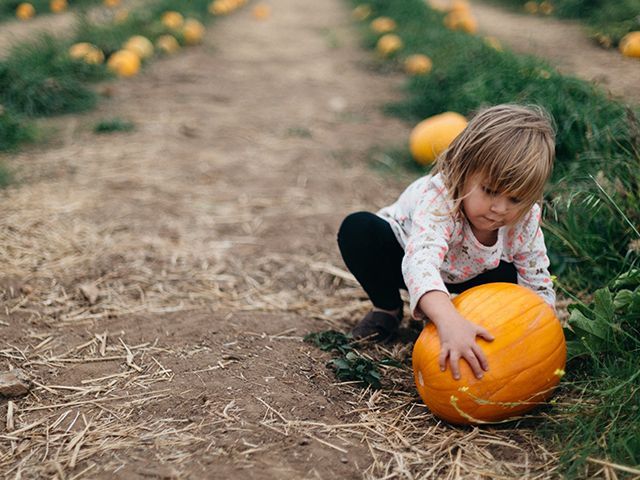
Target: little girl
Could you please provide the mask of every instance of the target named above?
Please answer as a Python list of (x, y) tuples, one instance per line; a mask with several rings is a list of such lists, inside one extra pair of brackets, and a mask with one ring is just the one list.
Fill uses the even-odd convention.
[(549, 261), (540, 225), (541, 209), (539, 204), (545, 184), (551, 172), (555, 150), (555, 137), (551, 119), (540, 107), (505, 104), (482, 110), (472, 119), (464, 130), (439, 157), (433, 173), (414, 181), (393, 204), (374, 213), (358, 212), (345, 217), (338, 234), (338, 244), (345, 263), (371, 299), (374, 308), (352, 329), (355, 338), (373, 337), (379, 340), (390, 340), (395, 334), (401, 321), (403, 305), (398, 289), (408, 289), (411, 315), (417, 319), (429, 318), (437, 328), (441, 345), (439, 364), (444, 372), (448, 360), (454, 378), (459, 379), (459, 359), (464, 358), (479, 379), (488, 368), (486, 357), (476, 342), (477, 335), (489, 341), (494, 339), (488, 331), (460, 316), (450, 301), (450, 293), (460, 293), (474, 286), (491, 282), (509, 282), (524, 285), (538, 294), (551, 306), (555, 307), (555, 295), (548, 270)]

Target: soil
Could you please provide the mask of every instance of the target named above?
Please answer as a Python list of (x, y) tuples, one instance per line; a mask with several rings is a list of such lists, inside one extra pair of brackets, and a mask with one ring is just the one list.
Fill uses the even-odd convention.
[[(2, 369), (21, 366), (35, 382), (28, 397), (0, 401), (7, 425), (1, 435), (0, 470), (6, 478), (414, 478), (554, 478), (555, 455), (534, 439), (535, 424), (477, 429), (456, 428), (439, 423), (418, 401), (410, 368), (411, 328), (404, 328), (404, 342), (369, 348), (372, 356), (389, 355), (402, 361), (405, 367), (386, 370), (382, 393), (361, 389), (352, 383), (339, 383), (325, 364), (332, 356), (301, 340), (306, 333), (332, 328), (345, 331), (368, 309), (366, 298), (343, 267), (334, 239), (341, 220), (349, 211), (378, 209), (396, 197), (410, 179), (410, 174), (380, 175), (370, 164), (384, 147), (405, 142), (411, 126), (382, 114), (380, 106), (401, 96), (402, 75), (374, 71), (371, 55), (360, 49), (347, 5), (339, 0), (316, 2), (272, 0), (272, 16), (258, 22), (247, 8), (220, 20), (209, 29), (203, 45), (151, 63), (140, 76), (99, 86), (105, 97), (96, 111), (41, 122), (49, 141), (6, 158), (15, 169), (19, 183), (2, 192), (0, 240), (1, 288), (5, 309), (0, 315)], [(133, 121), (134, 132), (97, 135), (91, 129), (98, 120), (117, 117)]]

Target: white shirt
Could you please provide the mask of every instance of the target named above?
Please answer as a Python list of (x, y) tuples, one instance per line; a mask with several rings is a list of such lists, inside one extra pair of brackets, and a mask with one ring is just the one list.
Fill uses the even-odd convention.
[(424, 314), (417, 308), (418, 301), (427, 292), (437, 290), (448, 293), (445, 283), (461, 283), (498, 266), (501, 260), (512, 263), (516, 267), (518, 284), (525, 286), (541, 296), (545, 302), (555, 308), (555, 295), (548, 269), (549, 264), (543, 234), (540, 228), (541, 209), (537, 203), (516, 225), (499, 227), (497, 242), (491, 246), (482, 245), (474, 235), (468, 221), (463, 215), (455, 217), (451, 214), (454, 203), (449, 198), (442, 177), (438, 174), (421, 177), (411, 184), (400, 196), (396, 202), (378, 211), (378, 215), (388, 221), (405, 253), (402, 264), (403, 276), (409, 292), (411, 312), (414, 318), (424, 318)]

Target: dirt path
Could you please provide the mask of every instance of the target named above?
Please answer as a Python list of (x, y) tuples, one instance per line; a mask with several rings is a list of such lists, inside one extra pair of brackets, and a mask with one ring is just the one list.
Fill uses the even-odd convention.
[[(0, 315), (0, 355), (3, 369), (20, 365), (36, 380), (30, 396), (0, 405), (7, 426), (0, 435), (0, 470), (4, 478), (416, 478), (553, 478), (555, 456), (533, 441), (530, 428), (453, 429), (436, 421), (418, 401), (409, 367), (388, 370), (382, 392), (362, 391), (352, 385), (339, 385), (324, 365), (330, 356), (301, 341), (304, 333), (335, 328), (346, 330), (368, 307), (360, 289), (344, 274), (334, 238), (343, 215), (360, 208), (375, 209), (395, 197), (409, 179), (381, 177), (366, 165), (369, 148), (403, 142), (410, 127), (380, 113), (379, 106), (399, 93), (402, 78), (372, 73), (349, 22), (348, 6), (338, 0), (318, 2), (274, 0), (272, 18), (258, 23), (246, 9), (215, 24), (203, 46), (154, 63), (138, 78), (112, 83), (113, 96), (88, 115), (62, 117), (44, 125), (52, 131), (50, 143), (7, 159), (19, 169), (21, 184), (3, 192), (0, 207), (0, 290), (5, 308)], [(90, 129), (97, 120), (116, 116), (134, 121), (137, 128), (133, 133), (96, 136)], [(390, 354), (408, 364), (411, 344), (399, 343), (371, 354)]]
[(640, 60), (621, 56), (616, 50), (607, 50), (598, 46), (589, 38), (585, 27), (580, 23), (546, 17), (535, 16), (511, 12), (479, 1), (472, 1), (472, 9), (478, 20), (480, 32), (486, 35), (493, 35), (516, 52), (533, 54), (547, 59), (563, 73), (571, 74), (596, 83), (612, 93), (636, 104), (640, 104)]

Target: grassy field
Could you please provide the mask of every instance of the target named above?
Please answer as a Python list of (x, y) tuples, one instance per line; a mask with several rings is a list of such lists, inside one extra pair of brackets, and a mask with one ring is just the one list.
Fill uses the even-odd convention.
[[(640, 30), (640, 0), (618, 0), (614, 1), (602, 0), (553, 0), (545, 2), (551, 6), (551, 13), (561, 18), (579, 19), (587, 25), (592, 35), (605, 46), (616, 46), (622, 37), (630, 31)], [(524, 11), (527, 0), (491, 0), (497, 4), (510, 7), (519, 11)], [(536, 4), (536, 10), (540, 10), (541, 1), (535, 1), (529, 4)]]
[[(403, 57), (411, 53), (424, 53), (433, 59), (433, 71), (428, 75), (411, 78), (407, 84), (405, 101), (387, 107), (388, 112), (413, 122), (444, 111), (456, 111), (468, 116), (482, 106), (507, 102), (540, 104), (552, 114), (557, 124), (557, 159), (554, 174), (545, 195), (545, 231), (558, 290), (574, 301), (566, 333), (570, 359), (552, 421), (539, 425), (539, 431), (555, 442), (562, 455), (564, 472), (570, 477), (583, 477), (600, 460), (635, 466), (640, 465), (640, 411), (640, 383), (637, 362), (640, 347), (640, 126), (638, 109), (612, 100), (591, 84), (559, 73), (541, 59), (493, 49), (480, 38), (443, 27), (443, 14), (432, 10), (418, 0), (390, 1), (378, 0), (366, 3), (373, 9), (369, 19), (382, 15), (393, 18), (405, 47), (401, 54), (380, 66), (384, 68), (398, 68)], [(396, 151), (387, 155), (391, 164), (415, 169), (407, 151)], [(362, 25), (365, 45), (372, 48), (378, 38), (364, 21)]]

